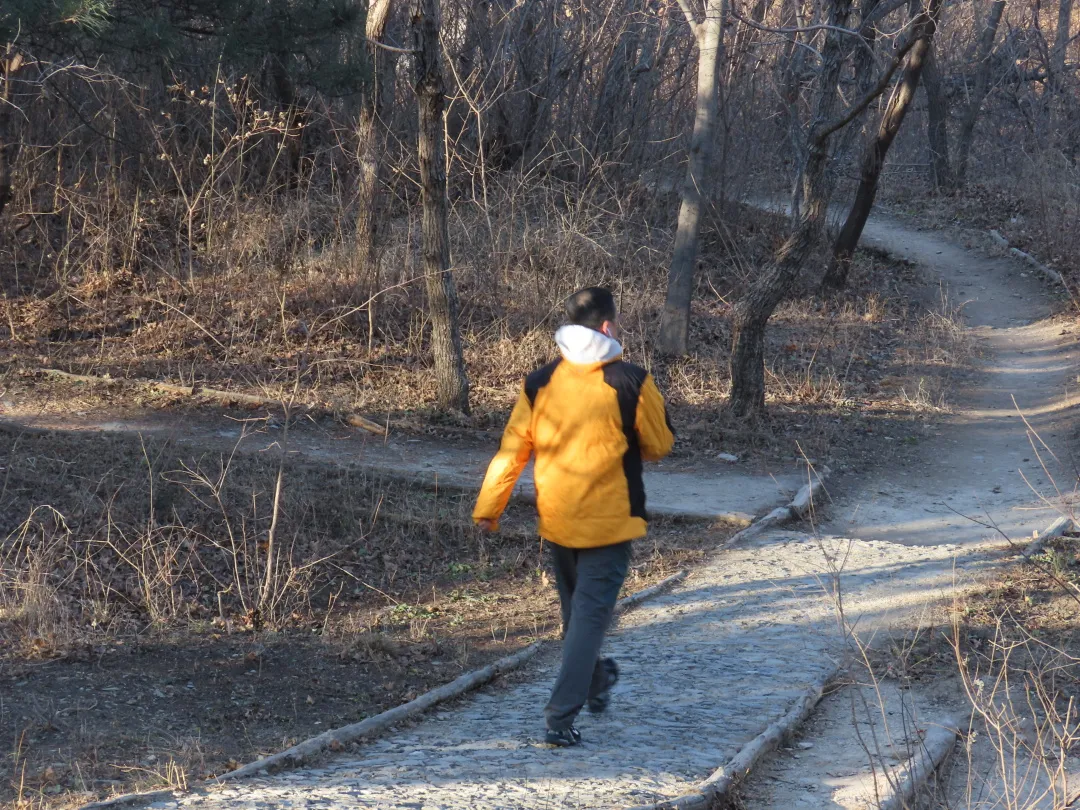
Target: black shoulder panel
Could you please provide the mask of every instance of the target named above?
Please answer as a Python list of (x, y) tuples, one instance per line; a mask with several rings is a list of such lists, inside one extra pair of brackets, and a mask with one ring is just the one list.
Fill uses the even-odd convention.
[(561, 361), (561, 358), (540, 368), (529, 374), (526, 378), (524, 388), (531, 407), (534, 406), (536, 397), (540, 389), (549, 383), (556, 368)]
[(641, 390), (647, 376), (647, 371), (641, 367), (622, 361), (616, 361), (603, 367), (605, 383), (616, 391), (623, 430), (626, 437), (628, 446), (623, 458), (623, 468), (628, 484), (631, 516), (647, 519), (640, 447), (636, 427), (636, 413)]

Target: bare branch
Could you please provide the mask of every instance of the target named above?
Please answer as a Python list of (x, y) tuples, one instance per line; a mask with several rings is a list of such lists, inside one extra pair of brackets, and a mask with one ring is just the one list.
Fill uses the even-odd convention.
[(854, 30), (827, 24), (818, 24), (802, 27), (770, 27), (746, 18), (733, 10), (730, 15), (750, 27), (760, 31), (785, 35), (790, 35), (815, 32), (824, 30), (838, 32), (858, 39), (860, 45), (873, 53), (873, 49), (865, 37), (863, 29)]
[(419, 53), (418, 49), (412, 48), (404, 48), (389, 45), (378, 40), (369, 37), (365, 37), (366, 42), (370, 45), (389, 52), (408, 55)]
[(689, 0), (676, 0), (683, 13), (695, 39), (700, 40), (700, 24), (696, 18), (692, 9), (689, 4)]
[(907, 0), (890, 0), (890, 1), (876, 7), (860, 25), (859, 31), (863, 35), (891, 14), (896, 11), (902, 8), (906, 5)]
[(834, 31), (861, 39), (862, 35), (859, 31), (826, 24), (818, 24), (802, 27), (773, 27), (758, 23), (747, 18), (735, 11), (730, 11), (732, 17), (757, 30), (771, 33), (786, 34), (794, 34), (807, 33), (825, 30)]
[(893, 76), (904, 60), (907, 54), (920, 38), (912, 35), (897, 51), (890, 63), (879, 78), (878, 82), (858, 101), (845, 112), (842, 116), (827, 124), (814, 135), (818, 139), (823, 140), (847, 125), (866, 109), (877, 97), (883, 93), (890, 83)]

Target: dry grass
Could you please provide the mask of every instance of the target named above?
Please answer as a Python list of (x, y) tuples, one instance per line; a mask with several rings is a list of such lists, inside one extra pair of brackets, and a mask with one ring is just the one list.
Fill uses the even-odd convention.
[[(620, 298), (629, 357), (651, 368), (662, 383), (680, 429), (680, 453), (750, 452), (793, 456), (792, 435), (816, 455), (828, 455), (837, 431), (868, 408), (919, 417), (939, 408), (950, 368), (967, 363), (966, 349), (942, 318), (928, 319), (916, 301), (924, 282), (915, 270), (877, 255), (860, 256), (851, 290), (838, 302), (815, 297), (818, 262), (812, 263), (794, 300), (782, 306), (769, 329), (767, 353), (769, 421), (751, 428), (717, 416), (728, 394), (729, 307), (784, 235), (785, 222), (747, 208), (714, 213), (705, 226), (689, 358), (669, 362), (652, 355), (662, 307), (676, 200), (633, 189), (611, 189), (599, 175), (584, 189), (559, 181), (492, 176), (487, 207), (464, 197), (454, 205), (451, 229), (467, 364), (473, 386), (473, 428), (500, 428), (524, 375), (554, 355), (550, 337), (566, 294), (587, 283), (609, 284)], [(434, 378), (427, 351), (428, 327), (417, 273), (418, 226), (413, 209), (404, 209), (387, 236), (377, 297), (349, 264), (348, 203), (307, 191), (214, 208), (213, 267), (205, 266), (190, 283), (178, 270), (166, 272), (148, 257), (111, 269), (90, 244), (77, 257), (52, 255), (50, 271), (20, 281), (0, 305), (12, 336), (2, 378), (18, 401), (50, 411), (85, 410), (58, 389), (24, 376), (33, 367), (53, 366), (79, 372), (203, 384), (287, 398), (299, 380), (299, 400), (334, 412), (353, 411), (447, 425), (433, 409)], [(175, 210), (153, 219), (124, 208), (107, 216), (127, 229), (111, 238), (126, 244), (161, 243), (177, 225)], [(134, 194), (115, 194), (111, 205), (148, 206)], [(175, 400), (152, 398), (146, 405), (175, 405)]]
[[(10, 212), (13, 237), (0, 246), (0, 328), (9, 335), (0, 358), (0, 386), (21, 404), (56, 411), (84, 409), (62, 389), (24, 376), (37, 367), (230, 388), (288, 400), (298, 384), (299, 401), (333, 412), (358, 411), (377, 417), (419, 415), (421, 423), (446, 424), (433, 408), (435, 389), (419, 259), (419, 229), (415, 168), (409, 155), (390, 155), (378, 272), (358, 267), (354, 256), (356, 135), (328, 110), (307, 112), (306, 156), (299, 176), (285, 177), (282, 154), (295, 132), (221, 78), (210, 87), (171, 89), (167, 116), (142, 107), (120, 86), (107, 85), (118, 120), (159, 155), (136, 172), (106, 159), (91, 138), (84, 163), (97, 182), (88, 188), (55, 167), (64, 150), (44, 136), (22, 153), (23, 168)], [(616, 167), (598, 166), (563, 180), (557, 162), (513, 171), (451, 174), (450, 236), (474, 413), (470, 428), (500, 427), (524, 375), (555, 354), (550, 338), (566, 295), (585, 284), (607, 284), (616, 291), (623, 311), (628, 355), (662, 377), (684, 439), (679, 452), (751, 451), (791, 456), (793, 434), (817, 455), (828, 455), (835, 432), (828, 426), (856, 419), (861, 409), (883, 406), (897, 415), (918, 415), (937, 401), (944, 362), (925, 370), (924, 347), (940, 344), (933, 330), (919, 328), (921, 277), (879, 256), (861, 256), (851, 292), (837, 302), (814, 296), (823, 260), (811, 261), (794, 301), (782, 308), (770, 330), (767, 359), (772, 421), (751, 429), (715, 416), (728, 395), (729, 308), (780, 242), (786, 222), (740, 206), (713, 207), (704, 216), (690, 358), (669, 363), (653, 356), (675, 226), (676, 196), (618, 179)], [(129, 403), (117, 397), (91, 404), (108, 411)], [(161, 408), (176, 402), (156, 397), (143, 403)]]

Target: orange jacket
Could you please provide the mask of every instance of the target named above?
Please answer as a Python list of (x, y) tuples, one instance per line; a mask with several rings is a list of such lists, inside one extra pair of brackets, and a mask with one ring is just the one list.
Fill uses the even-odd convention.
[(500, 449), (490, 464), (472, 518), (498, 522), (518, 478), (531, 457), (535, 455), (535, 483), (540, 535), (553, 543), (573, 548), (598, 547), (645, 536), (647, 523), (641, 461), (658, 461), (670, 452), (674, 438), (661, 395), (650, 373), (621, 359), (622, 349), (617, 342), (581, 326), (562, 327), (556, 336), (565, 357), (528, 375), (503, 435)]

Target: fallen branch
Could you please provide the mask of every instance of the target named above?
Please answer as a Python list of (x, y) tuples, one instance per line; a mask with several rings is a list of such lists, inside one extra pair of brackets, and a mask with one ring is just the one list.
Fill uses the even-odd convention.
[(359, 722), (325, 732), (288, 749), (256, 761), (216, 778), (216, 782), (232, 781), (296, 766), (319, 754), (374, 735), (424, 712), (435, 705), (473, 690), (505, 672), (516, 668), (536, 655), (543, 646), (543, 642), (535, 642), (520, 651), (460, 677), (409, 702)]
[(917, 750), (912, 760), (895, 779), (896, 787), (893, 793), (883, 798), (880, 804), (881, 810), (904, 810), (910, 806), (916, 795), (940, 767), (946, 758), (953, 750), (957, 736), (957, 726), (951, 718), (943, 718), (928, 729), (925, 739), (919, 741)]
[(1030, 266), (1047, 281), (1058, 284), (1068, 292), (1068, 286), (1063, 277), (1059, 272), (1040, 262), (1030, 254), (1011, 246), (1006, 237), (995, 229), (990, 229), (989, 234), (995, 243), (1004, 248), (1012, 255)]
[(1076, 529), (1076, 525), (1072, 518), (1066, 515), (1061, 515), (1049, 527), (1040, 534), (1021, 552), (1026, 561), (1030, 561), (1032, 557), (1042, 552), (1048, 542)]
[(357, 427), (372, 433), (382, 436), (387, 436), (387, 431), (385, 427), (376, 423), (357, 413), (352, 413), (345, 417), (346, 423), (353, 427)]

